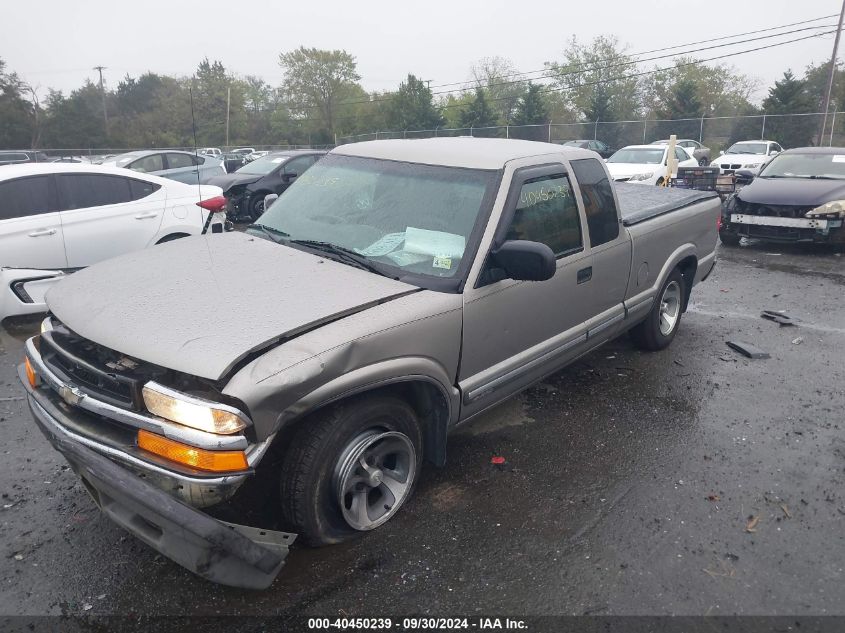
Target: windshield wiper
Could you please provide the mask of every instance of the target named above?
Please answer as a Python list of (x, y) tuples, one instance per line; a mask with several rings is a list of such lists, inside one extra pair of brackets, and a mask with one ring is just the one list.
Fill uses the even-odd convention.
[(833, 180), (840, 180), (844, 178), (840, 177), (832, 176), (820, 175), (812, 175), (808, 177), (811, 179)]
[(247, 229), (257, 229), (263, 232), (268, 238), (277, 243), (281, 243), (278, 237), (287, 238), (290, 234), (270, 226), (262, 224), (253, 223), (247, 226)]
[(365, 257), (350, 249), (338, 245), (323, 241), (316, 240), (290, 239), (289, 243), (305, 246), (321, 252), (336, 256), (337, 260), (380, 275), (396, 279), (396, 277), (386, 274), (382, 268), (371, 262)]

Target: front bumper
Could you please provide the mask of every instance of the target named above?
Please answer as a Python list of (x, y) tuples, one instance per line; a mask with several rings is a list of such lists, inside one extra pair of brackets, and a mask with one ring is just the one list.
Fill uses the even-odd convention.
[(749, 214), (732, 213), (723, 216), (723, 230), (733, 233), (738, 236), (781, 242), (803, 242), (838, 243), (845, 242), (845, 232), (842, 219), (791, 218)]
[(56, 450), (60, 452), (79, 476), (98, 507), (112, 520), (162, 554), (196, 574), (217, 583), (245, 588), (262, 589), (270, 585), (280, 570), (296, 535), (224, 523), (184, 503), (153, 485), (131, 470), (113, 461), (90, 446), (90, 442), (66, 428), (72, 422), (51, 400), (29, 385), (21, 365), (19, 375), (26, 389), (29, 407), (39, 428)]

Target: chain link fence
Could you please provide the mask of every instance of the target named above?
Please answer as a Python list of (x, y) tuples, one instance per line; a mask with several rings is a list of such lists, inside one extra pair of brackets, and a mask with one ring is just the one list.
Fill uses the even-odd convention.
[(422, 130), (379, 131), (362, 134), (338, 137), (338, 144), (384, 139), (448, 137), (461, 136), (508, 138), (561, 143), (573, 140), (599, 140), (614, 148), (638, 144), (647, 144), (657, 140), (668, 139), (673, 133), (680, 139), (694, 139), (711, 148), (714, 156), (737, 141), (764, 139), (778, 141), (783, 147), (816, 146), (837, 146), (845, 144), (845, 112), (833, 112), (828, 115), (823, 137), (824, 113), (758, 115), (660, 120), (605, 121), (471, 128), (441, 128)]
[[(786, 114), (768, 114), (726, 117), (711, 117), (665, 120), (596, 121), (592, 122), (552, 123), (535, 125), (452, 128), (440, 128), (421, 130), (378, 131), (337, 137), (337, 145), (374, 140), (469, 136), (493, 138), (508, 138), (559, 143), (575, 140), (601, 140), (613, 149), (636, 144), (646, 144), (675, 135), (680, 139), (695, 139), (710, 148), (713, 158), (736, 141), (765, 139), (776, 141), (786, 148), (805, 146), (845, 146), (845, 112), (828, 113), (826, 125), (824, 113)], [(172, 150), (195, 151), (194, 147), (170, 147), (166, 148), (64, 148), (40, 149), (36, 160), (63, 158), (69, 160), (80, 158), (95, 162), (104, 158), (132, 151), (151, 150)], [(247, 144), (256, 151), (271, 151), (305, 149), (330, 149), (333, 145)], [(243, 146), (219, 148), (225, 153)], [(20, 150), (0, 150), (0, 154)]]

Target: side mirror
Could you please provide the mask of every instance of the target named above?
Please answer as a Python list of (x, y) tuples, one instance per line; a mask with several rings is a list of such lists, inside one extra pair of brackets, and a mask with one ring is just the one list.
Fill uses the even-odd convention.
[(744, 169), (740, 169), (735, 172), (736, 182), (738, 184), (749, 184), (755, 178), (755, 174), (750, 170)]
[(768, 155), (770, 156), (774, 156), (778, 154), (779, 153), (777, 150), (771, 149)]
[(267, 194), (264, 198), (264, 210), (268, 209), (280, 196), (277, 194)]
[(494, 263), (499, 267), (503, 269), (509, 278), (519, 281), (544, 281), (553, 277), (556, 271), (556, 258), (550, 247), (543, 243), (521, 240), (508, 240), (491, 253)]
[(725, 151), (723, 150), (719, 152), (720, 157), (721, 156), (725, 155)]
[(298, 174), (294, 173), (283, 173), (282, 178), (285, 182), (289, 182), (297, 178)]

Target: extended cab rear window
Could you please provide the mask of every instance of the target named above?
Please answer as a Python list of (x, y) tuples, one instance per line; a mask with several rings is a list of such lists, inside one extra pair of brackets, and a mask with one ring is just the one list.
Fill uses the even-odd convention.
[(614, 240), (619, 236), (619, 217), (613, 193), (612, 186), (601, 163), (595, 159), (590, 158), (571, 161), (571, 167), (579, 184), (585, 209), (591, 244), (592, 248)]

